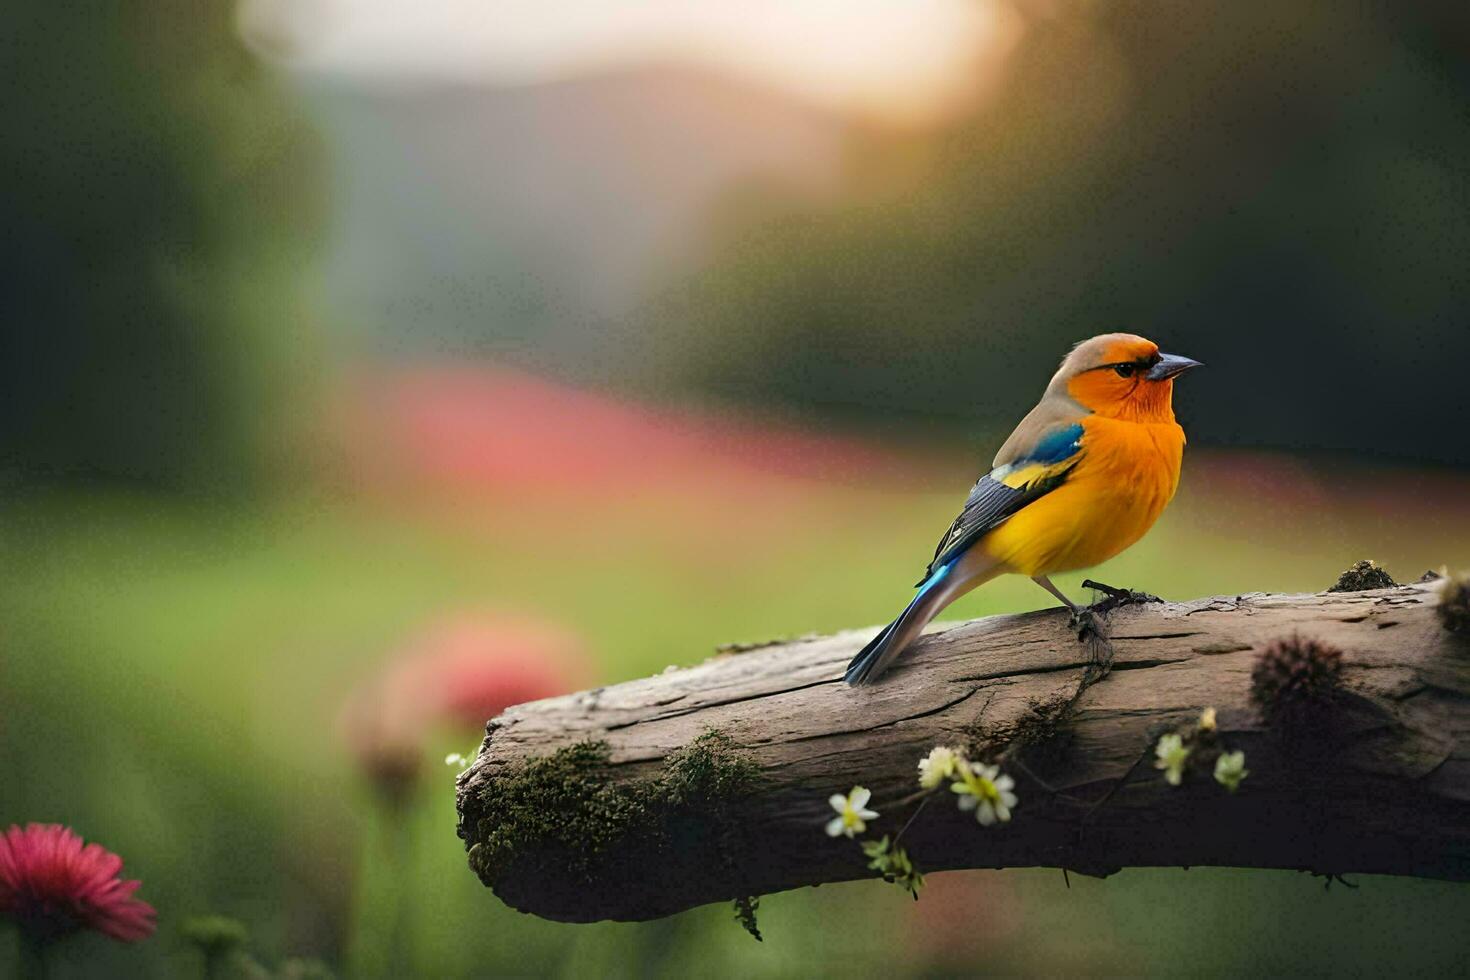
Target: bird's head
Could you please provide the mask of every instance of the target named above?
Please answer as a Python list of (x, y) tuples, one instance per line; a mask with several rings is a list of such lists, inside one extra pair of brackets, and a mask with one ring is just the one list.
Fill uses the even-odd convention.
[(1174, 378), (1200, 363), (1189, 358), (1161, 352), (1157, 344), (1141, 336), (1122, 332), (1097, 336), (1080, 343), (1068, 354), (1049, 386), (1049, 391), (1064, 393), (1095, 414), (1138, 421), (1173, 421), (1172, 394)]

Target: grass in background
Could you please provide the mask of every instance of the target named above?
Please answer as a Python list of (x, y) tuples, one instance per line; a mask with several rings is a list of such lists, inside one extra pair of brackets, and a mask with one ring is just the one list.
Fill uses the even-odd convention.
[[(579, 629), (598, 653), (605, 681), (621, 680), (704, 659), (720, 643), (879, 623), (899, 609), (964, 491), (948, 470), (875, 486), (778, 476), (715, 500), (647, 492), (590, 501), (576, 494), (460, 497), (420, 506), (376, 498), (303, 498), (265, 510), (194, 509), (121, 494), (64, 494), (12, 502), (0, 522), (0, 742), (0, 821), (62, 820), (121, 854), (161, 914), (160, 936), (134, 950), (82, 941), (62, 967), (121, 976), (187, 973), (192, 955), (175, 937), (182, 917), (214, 911), (246, 920), (260, 956), (319, 955), (340, 967), (351, 940), (353, 897), (402, 890), (411, 910), (412, 961), (424, 976), (499, 972), (619, 976), (703, 973), (798, 976), (829, 969), (907, 975), (956, 970), (1111, 972), (1363, 971), (1447, 967), (1464, 947), (1455, 924), (1470, 910), (1470, 892), (1437, 883), (1375, 879), (1351, 893), (1296, 874), (1228, 871), (1131, 871), (1099, 883), (1043, 872), (946, 873), (918, 906), (881, 883), (858, 883), (773, 896), (761, 903), (765, 944), (754, 944), (719, 906), (648, 924), (555, 925), (509, 911), (470, 874), (453, 828), (452, 772), (443, 769), (415, 812), (416, 858), (403, 880), (383, 881), (369, 801), (337, 739), (334, 721), (345, 691), (426, 619), (462, 608), (528, 609)], [(1470, 558), (1469, 481), (1455, 475), (1300, 465), (1281, 458), (1192, 454), (1179, 500), (1150, 537), (1094, 577), (1179, 598), (1250, 590), (1317, 591), (1357, 557), (1375, 557), (1401, 578)], [(1030, 582), (1001, 580), (956, 605), (955, 618), (1051, 605)], [(465, 732), (442, 747), (463, 750), (476, 736)]]

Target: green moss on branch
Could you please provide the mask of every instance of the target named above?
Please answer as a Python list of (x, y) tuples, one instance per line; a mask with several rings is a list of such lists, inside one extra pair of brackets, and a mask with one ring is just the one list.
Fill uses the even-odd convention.
[(481, 815), (475, 826), (469, 853), (469, 865), (486, 884), (492, 885), (511, 865), (525, 863), (534, 871), (586, 881), (632, 871), (619, 860), (619, 846), (633, 835), (667, 842), (703, 836), (705, 843), (728, 861), (739, 845), (732, 839), (738, 825), (731, 813), (759, 779), (760, 769), (726, 734), (710, 729), (666, 758), (659, 774), (650, 780), (617, 780), (612, 777), (608, 744), (591, 740), (568, 746), (546, 757), (531, 760), (512, 773), (496, 777), (480, 792)]
[(1396, 583), (1385, 569), (1379, 566), (1372, 560), (1360, 560), (1340, 575), (1336, 583), (1326, 591), (1331, 592), (1351, 592), (1395, 587)]

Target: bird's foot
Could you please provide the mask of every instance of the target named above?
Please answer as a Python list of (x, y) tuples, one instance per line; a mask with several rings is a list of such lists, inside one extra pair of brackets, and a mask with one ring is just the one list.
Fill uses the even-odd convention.
[(1084, 587), (1104, 594), (1104, 598), (1084, 607), (1074, 606), (1042, 580), (1037, 580), (1068, 604), (1071, 611), (1069, 628), (1075, 632), (1079, 641), (1087, 646), (1091, 661), (1084, 675), (1083, 688), (1107, 674), (1111, 666), (1114, 651), (1106, 629), (1106, 617), (1114, 610), (1123, 606), (1164, 601), (1158, 597), (1143, 592), (1113, 587), (1088, 579), (1082, 583)]
[(1114, 650), (1106, 629), (1104, 616), (1091, 607), (1074, 607), (1071, 617), (1071, 627), (1076, 633), (1078, 641), (1087, 649), (1088, 662), (1083, 674), (1078, 696), (1089, 686), (1107, 675), (1112, 665)]
[(1101, 639), (1105, 638), (1102, 619), (1094, 610), (1094, 606), (1083, 606), (1071, 608), (1069, 628), (1076, 633), (1079, 641), (1084, 642), (1095, 639)]
[(1090, 579), (1085, 579), (1081, 587), (1103, 593), (1104, 597), (1086, 607), (1087, 611), (1103, 616), (1114, 610), (1125, 606), (1150, 603), (1160, 603), (1165, 601), (1157, 596), (1144, 592), (1110, 586)]

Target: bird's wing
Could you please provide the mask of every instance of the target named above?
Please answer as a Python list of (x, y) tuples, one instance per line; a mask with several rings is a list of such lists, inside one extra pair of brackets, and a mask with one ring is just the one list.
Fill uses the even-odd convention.
[(1030, 447), (1010, 462), (996, 467), (974, 485), (961, 512), (939, 542), (934, 557), (920, 582), (927, 580), (933, 571), (961, 553), (973, 542), (1030, 503), (1060, 486), (1082, 456), (1083, 425), (1073, 422), (1051, 427)]

